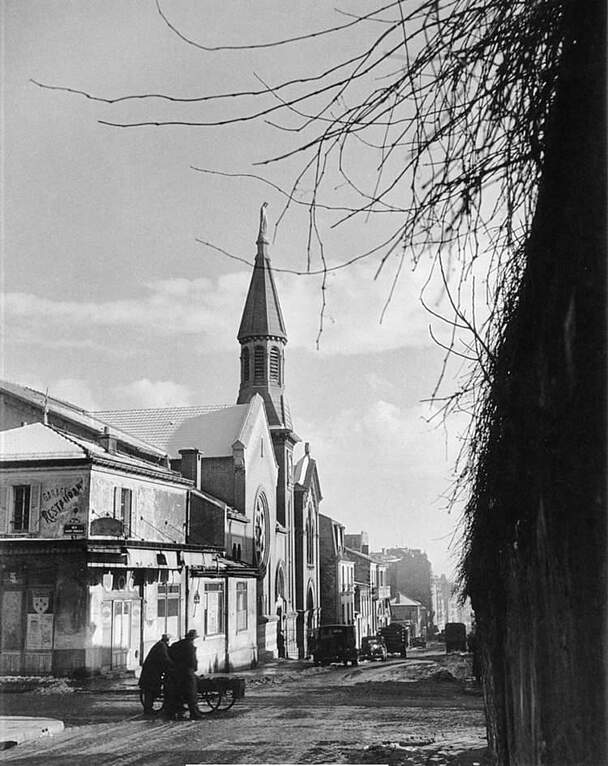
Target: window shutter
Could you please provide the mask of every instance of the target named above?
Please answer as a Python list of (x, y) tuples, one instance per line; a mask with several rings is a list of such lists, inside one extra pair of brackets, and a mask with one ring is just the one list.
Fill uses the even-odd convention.
[(10, 489), (8, 485), (0, 486), (0, 534), (4, 534), (8, 532), (9, 524), (9, 501)]
[(133, 489), (131, 493), (131, 508), (129, 524), (130, 530), (130, 537), (136, 537), (137, 533), (138, 526), (137, 511), (137, 489)]
[(120, 487), (116, 486), (115, 485), (113, 495), (113, 510), (112, 512), (113, 518), (120, 518)]
[(39, 533), (40, 523), (40, 509), (41, 487), (41, 483), (32, 483), (30, 487), (30, 506), (29, 529), (30, 533)]

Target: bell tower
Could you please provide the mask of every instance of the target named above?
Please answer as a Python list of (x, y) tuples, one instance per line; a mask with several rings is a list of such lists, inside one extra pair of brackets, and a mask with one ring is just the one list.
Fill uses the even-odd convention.
[(292, 430), (291, 414), (285, 393), (284, 372), (284, 353), (287, 337), (284, 322), (268, 254), (269, 247), (266, 212), (267, 202), (260, 209), (260, 224), (257, 242), (257, 252), (252, 276), (237, 337), (241, 347), (240, 386), (237, 404), (247, 403), (257, 392), (264, 400), (270, 428)]
[[(247, 403), (257, 393), (263, 398), (278, 469), (276, 500), (277, 532), (285, 541), (285, 581), (280, 596), (285, 599), (286, 612), (281, 614), (287, 656), (297, 656), (297, 647), (295, 601), (295, 546), (293, 453), (294, 445), (301, 440), (294, 431), (290, 409), (285, 392), (285, 371), (284, 358), (287, 335), (269, 258), (268, 224), (266, 214), (267, 202), (261, 206), (256, 258), (237, 337), (241, 347), (240, 368), (240, 385), (237, 404)], [(277, 572), (276, 578), (277, 588), (280, 579)]]

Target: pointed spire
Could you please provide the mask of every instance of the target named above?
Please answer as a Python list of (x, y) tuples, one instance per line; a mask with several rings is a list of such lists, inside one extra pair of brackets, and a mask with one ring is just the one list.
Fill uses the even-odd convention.
[(240, 326), (237, 337), (240, 343), (249, 338), (260, 337), (275, 337), (287, 342), (287, 337), (284, 322), (268, 254), (268, 224), (266, 212), (269, 203), (264, 202), (260, 210), (260, 222), (257, 240), (257, 254)]
[(260, 209), (260, 222), (258, 235), (257, 242), (258, 245), (263, 244), (269, 244), (268, 237), (268, 222), (266, 212), (266, 210), (269, 204), (268, 202), (264, 202)]

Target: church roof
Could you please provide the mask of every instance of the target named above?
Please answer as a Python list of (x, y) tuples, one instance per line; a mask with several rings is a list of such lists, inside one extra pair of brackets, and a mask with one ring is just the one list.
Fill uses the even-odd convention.
[(284, 322), (268, 254), (268, 242), (265, 227), (261, 222), (257, 243), (258, 248), (251, 280), (237, 337), (239, 341), (258, 336), (269, 336), (281, 338), (286, 342), (287, 338)]
[[(296, 464), (294, 468), (294, 483), (308, 490), (314, 485), (319, 502), (322, 497), (316, 461), (310, 455), (306, 450), (304, 455)], [(308, 450), (308, 443), (305, 449)]]
[(253, 406), (261, 407), (261, 397), (254, 397), (250, 403), (231, 406), (221, 405), (119, 410), (108, 410), (94, 414), (111, 425), (129, 432), (142, 439), (146, 440), (168, 453), (171, 457), (178, 458), (180, 449), (199, 449), (205, 457), (223, 457), (232, 456), (234, 442), (238, 440), (246, 441), (244, 434), (248, 429), (249, 415)]

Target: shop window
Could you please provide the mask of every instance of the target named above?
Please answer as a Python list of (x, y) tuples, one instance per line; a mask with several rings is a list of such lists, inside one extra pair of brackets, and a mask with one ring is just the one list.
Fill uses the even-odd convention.
[(248, 625), (247, 604), (247, 582), (238, 582), (236, 586), (236, 631), (242, 631), (247, 630)]
[(165, 583), (159, 583), (158, 587), (157, 608), (157, 617), (163, 621), (163, 632), (173, 635), (178, 635), (179, 631), (180, 602), (181, 597), (179, 585), (172, 585)]
[(205, 584), (205, 601), (204, 624), (204, 631), (206, 636), (212, 636), (224, 633), (224, 585), (221, 583), (209, 583)]

